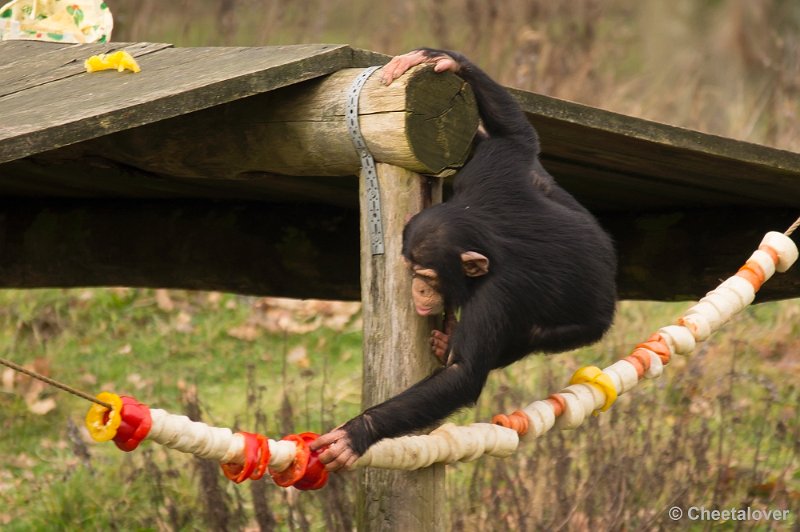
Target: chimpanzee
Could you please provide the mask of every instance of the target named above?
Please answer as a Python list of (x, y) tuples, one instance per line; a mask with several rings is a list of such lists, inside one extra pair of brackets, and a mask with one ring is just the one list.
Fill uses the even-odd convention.
[(502, 87), (458, 52), (421, 49), (393, 58), (382, 70), (382, 82), (387, 85), (415, 65), (432, 62), (436, 72), (452, 71), (469, 83), (475, 95), (482, 124), (470, 159), (456, 175), (452, 199), (424, 210), (410, 220), (403, 233), (403, 255), (412, 272), (412, 298), (419, 315), (459, 315), (457, 326), (433, 333), (432, 348), (445, 366), (398, 395), (372, 408), (316, 440), (311, 449), (330, 445), (319, 457), (331, 471), (350, 465), (374, 443), (432, 425), (478, 399), (490, 371), (512, 363), (532, 352), (557, 353), (600, 340), (612, 321), (616, 300), (616, 257), (612, 242), (592, 215), (554, 181), (539, 163), (539, 138), (517, 103)]

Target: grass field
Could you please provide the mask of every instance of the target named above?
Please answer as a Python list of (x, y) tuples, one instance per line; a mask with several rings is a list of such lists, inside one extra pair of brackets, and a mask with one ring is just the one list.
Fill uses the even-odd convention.
[[(674, 360), (662, 377), (621, 398), (615, 407), (572, 432), (551, 433), (505, 460), (486, 459), (448, 469), (448, 514), (454, 526), (466, 529), (585, 529), (670, 527), (666, 509), (672, 506), (742, 507), (791, 510), (795, 524), (800, 507), (800, 426), (798, 419), (800, 360), (800, 305), (795, 301), (752, 306), (687, 359)], [(184, 412), (196, 394), (203, 418), (209, 424), (259, 431), (275, 438), (289, 432), (327, 429), (358, 412), (361, 356), (360, 313), (352, 304), (266, 300), (216, 293), (122, 289), (1, 291), (0, 295), (0, 351), (4, 357), (39, 369), (59, 380), (93, 393), (106, 390), (134, 395), (143, 402), (177, 413)], [(92, 444), (81, 424), (88, 402), (5, 372), (0, 400), (0, 523), (4, 530), (133, 530), (210, 529), (224, 522), (230, 529), (256, 528), (259, 523), (286, 529), (350, 529), (354, 512), (355, 474), (342, 475), (321, 492), (303, 493), (284, 490), (264, 481), (235, 486), (220, 475), (216, 466), (146, 443), (132, 453), (122, 453), (110, 444)], [(551, 357), (531, 357), (508, 371), (495, 372), (476, 409), (459, 413), (456, 421), (488, 420), (493, 413), (509, 411), (562, 387), (577, 366), (612, 362), (655, 329), (674, 320), (686, 304), (622, 302), (613, 331), (594, 347)], [(776, 529), (792, 526), (782, 521)]]

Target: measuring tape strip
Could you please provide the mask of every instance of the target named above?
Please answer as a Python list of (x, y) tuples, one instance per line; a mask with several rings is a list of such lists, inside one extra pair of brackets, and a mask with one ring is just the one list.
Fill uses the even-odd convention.
[(369, 234), (372, 255), (384, 255), (384, 243), (380, 195), (374, 159), (368, 149), (360, 130), (358, 118), (358, 108), (360, 92), (365, 82), (380, 66), (374, 66), (366, 69), (356, 77), (348, 91), (346, 107), (346, 120), (351, 139), (360, 159), (362, 169), (365, 175), (366, 193)]

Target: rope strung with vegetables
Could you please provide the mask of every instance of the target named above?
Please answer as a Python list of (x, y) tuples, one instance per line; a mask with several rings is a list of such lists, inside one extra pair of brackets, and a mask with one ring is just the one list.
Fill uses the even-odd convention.
[(554, 426), (564, 429), (571, 429), (580, 425), (589, 414), (607, 410), (619, 395), (633, 389), (641, 380), (659, 377), (674, 354), (689, 355), (698, 343), (703, 341), (754, 300), (756, 292), (774, 273), (787, 271), (798, 258), (798, 249), (789, 236), (797, 226), (796, 222), (786, 233), (770, 232), (764, 237), (759, 247), (739, 270), (684, 313), (674, 325), (663, 327), (653, 334), (644, 342), (637, 345), (629, 355), (602, 370), (592, 366), (580, 369), (573, 376), (568, 387), (544, 400), (536, 401), (512, 414), (494, 416), (493, 423), (516, 430), (525, 440), (538, 437)]
[(317, 458), (317, 453), (310, 452), (307, 444), (317, 438), (319, 434), (309, 433), (287, 436), (279, 441), (271, 440), (260, 434), (244, 432), (232, 433), (231, 429), (212, 427), (201, 422), (191, 421), (187, 416), (170, 414), (162, 409), (151, 409), (131, 397), (102, 392), (96, 398), (110, 405), (111, 409), (96, 403), (89, 409), (85, 422), (90, 435), (97, 442), (113, 441), (118, 448), (127, 452), (134, 451), (145, 438), (169, 448), (219, 462), (226, 477), (236, 483), (240, 483), (248, 479), (257, 481), (269, 472), (276, 484), (284, 487), (293, 486), (302, 490), (312, 490), (322, 488), (327, 482), (328, 474)]
[[(684, 313), (674, 324), (659, 329), (624, 358), (602, 370), (593, 366), (578, 369), (566, 388), (510, 414), (495, 416), (491, 424), (477, 423), (466, 426), (443, 425), (429, 434), (382, 440), (373, 446), (356, 462), (355, 466), (413, 470), (439, 463), (474, 460), (486, 454), (499, 457), (509, 456), (517, 449), (520, 438), (524, 441), (532, 440), (554, 427), (573, 430), (589, 416), (607, 410), (620, 395), (631, 390), (642, 380), (659, 377), (673, 355), (689, 355), (695, 347), (753, 301), (758, 290), (774, 273), (787, 271), (798, 258), (798, 248), (789, 237), (797, 222), (786, 233), (770, 232), (763, 239), (759, 247), (739, 270)], [(158, 409), (152, 409), (130, 397), (104, 392), (93, 398), (0, 358), (1, 363), (93, 401), (86, 418), (86, 427), (95, 442), (112, 441), (123, 451), (133, 451), (146, 439), (172, 449), (219, 462), (226, 477), (237, 483), (259, 479), (268, 473), (277, 485), (305, 490), (319, 489), (326, 484), (329, 475), (317, 457), (324, 449), (312, 453), (307, 445), (319, 436), (313, 433), (292, 434), (276, 441), (257, 434), (215, 427)]]

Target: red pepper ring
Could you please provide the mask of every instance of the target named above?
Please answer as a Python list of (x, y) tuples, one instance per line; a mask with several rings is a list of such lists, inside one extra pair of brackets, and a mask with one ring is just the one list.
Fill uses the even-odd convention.
[[(319, 454), (323, 452), (327, 447), (312, 451), (310, 453), (307, 467), (303, 477), (292, 485), (299, 490), (316, 490), (325, 486), (329, 477), (329, 473), (325, 468), (324, 464), (319, 460)], [(308, 432), (298, 435), (308, 444), (319, 438), (319, 434)]]
[(294, 460), (285, 470), (277, 472), (270, 469), (270, 473), (275, 483), (282, 487), (287, 487), (292, 485), (299, 480), (303, 478), (308, 465), (310, 455), (310, 451), (304, 438), (298, 435), (288, 435), (281, 439), (287, 441), (293, 441), (296, 445), (296, 452)]
[(145, 407), (147, 408), (148, 416), (134, 433), (133, 439), (137, 440), (137, 445), (146, 438), (149, 432), (152, 427), (152, 419), (149, 413), (149, 408)]
[(228, 479), (238, 484), (249, 478), (258, 465), (260, 446), (258, 439), (259, 435), (245, 432), (238, 432), (244, 439), (244, 464), (229, 463), (221, 465), (223, 472)]
[(243, 468), (242, 464), (230, 463), (221, 464), (220, 465), (222, 470), (225, 477), (236, 483), (242, 482), (241, 481), (237, 481)]
[(120, 413), (121, 421), (113, 440), (116, 446), (120, 449), (126, 452), (132, 451), (138, 447), (139, 443), (146, 438), (152, 426), (152, 420), (149, 408), (130, 396), (121, 396), (122, 405)]
[(267, 471), (271, 454), (269, 447), (269, 442), (267, 438), (261, 434), (257, 434), (256, 436), (259, 444), (259, 454), (258, 463), (256, 468), (249, 478), (254, 481), (261, 479), (266, 472)]
[(258, 434), (244, 432), (240, 432), (243, 436), (245, 440), (245, 462), (239, 477), (236, 482), (240, 483), (249, 478), (258, 465), (258, 460), (260, 449), (260, 444), (258, 440)]

